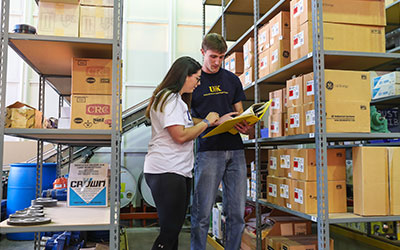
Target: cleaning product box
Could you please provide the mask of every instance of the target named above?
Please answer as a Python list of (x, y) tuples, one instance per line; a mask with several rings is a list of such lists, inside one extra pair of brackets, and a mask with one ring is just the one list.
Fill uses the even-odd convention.
[(390, 211), (389, 215), (400, 215), (400, 167), (399, 169), (400, 163), (400, 147), (389, 147), (387, 148), (388, 154), (388, 164), (389, 170), (388, 168), (389, 180), (389, 193), (390, 207), (389, 211)]
[(270, 114), (277, 114), (282, 113), (283, 109), (283, 96), (282, 89), (280, 89), (270, 92), (269, 93), (269, 100), (272, 100), (270, 106)]
[(303, 77), (301, 76), (286, 81), (286, 90), (287, 102), (287, 106), (290, 107), (298, 106), (303, 104)]
[(91, 6), (84, 6), (80, 5), (80, 24), (79, 37), (95, 38), (108, 39), (113, 39), (113, 8), (109, 7)]
[(390, 96), (396, 95), (400, 95), (400, 72), (392, 72), (381, 76), (375, 77), (373, 80), (372, 99), (377, 99)]
[(71, 129), (110, 129), (112, 124), (111, 108), (111, 104), (112, 100), (111, 95), (72, 95), (71, 100)]
[(389, 198), (388, 175), (388, 158), (387, 149), (384, 147), (353, 147), (352, 152), (353, 156), (353, 185), (354, 213), (363, 216), (384, 216), (389, 214)]
[(40, 35), (61, 36), (78, 37), (79, 25), (79, 4), (69, 4), (61, 3), (47, 2), (39, 1), (39, 16), (38, 20), (37, 33)]
[(270, 45), (269, 52), (269, 69), (270, 73), (274, 72), (286, 65), (290, 63), (290, 40), (288, 39), (283, 39), (275, 42), (274, 44)]
[(43, 117), (42, 112), (26, 104), (17, 101), (17, 102), (6, 107), (6, 115), (4, 128), (42, 128), (42, 119)]
[(68, 182), (67, 199), (67, 206), (72, 207), (104, 207), (108, 206), (109, 179), (108, 175), (108, 171), (109, 165), (105, 163), (72, 163), (69, 172)]

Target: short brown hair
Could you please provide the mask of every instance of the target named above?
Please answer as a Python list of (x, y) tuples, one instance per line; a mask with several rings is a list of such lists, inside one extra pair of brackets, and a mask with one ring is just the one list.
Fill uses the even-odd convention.
[(202, 48), (204, 51), (211, 50), (216, 51), (220, 53), (225, 53), (227, 50), (227, 45), (225, 40), (220, 34), (214, 33), (209, 33), (211, 34), (207, 34), (203, 39), (202, 44)]

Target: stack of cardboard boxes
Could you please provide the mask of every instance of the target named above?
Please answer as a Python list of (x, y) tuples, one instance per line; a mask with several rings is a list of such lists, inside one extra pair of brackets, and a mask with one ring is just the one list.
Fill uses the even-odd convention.
[(226, 57), (225, 60), (225, 69), (230, 71), (236, 75), (239, 76), (244, 72), (244, 68), (243, 53), (241, 52), (233, 52), (233, 53)]
[(251, 36), (248, 40), (243, 46), (243, 50), (244, 72), (240, 77), (243, 87), (245, 87), (249, 85), (253, 82), (254, 76), (254, 40)]
[(108, 39), (112, 39), (113, 35), (113, 0), (41, 0), (39, 3), (39, 18), (37, 31), (39, 35), (66, 36), (73, 37), (103, 38)]
[(287, 105), (286, 88), (280, 89), (269, 93), (269, 99), (272, 100), (269, 110), (270, 110), (268, 120), (268, 129), (269, 137), (275, 137), (286, 136), (287, 134)]
[[(278, 149), (269, 151), (269, 161), (267, 182), (268, 186), (267, 201), (274, 204), (301, 212), (311, 214), (317, 213), (317, 194), (316, 171), (316, 154), (315, 149)], [(343, 213), (347, 211), (346, 202), (346, 176), (345, 153), (345, 149), (328, 149), (328, 184), (329, 212), (334, 213)]]

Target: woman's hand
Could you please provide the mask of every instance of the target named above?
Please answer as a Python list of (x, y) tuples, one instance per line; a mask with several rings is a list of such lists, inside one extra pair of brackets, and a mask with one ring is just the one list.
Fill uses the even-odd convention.
[(215, 112), (211, 112), (206, 116), (205, 120), (206, 119), (210, 122), (210, 126), (215, 126), (219, 119), (219, 114)]

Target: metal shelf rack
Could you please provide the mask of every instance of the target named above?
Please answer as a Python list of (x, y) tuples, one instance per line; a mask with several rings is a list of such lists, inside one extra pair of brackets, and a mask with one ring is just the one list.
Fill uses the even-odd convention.
[[(43, 160), (43, 141), (57, 143), (61, 150), (61, 145), (76, 146), (104, 146), (111, 147), (110, 205), (106, 208), (68, 208), (61, 202), (59, 206), (54, 208), (46, 208), (46, 213), (52, 219), (52, 223), (45, 225), (28, 227), (8, 226), (4, 220), (0, 225), (0, 233), (17, 232), (34, 232), (72, 230), (110, 230), (110, 249), (119, 249), (119, 226), (121, 147), (121, 111), (120, 101), (121, 97), (120, 78), (122, 51), (122, 22), (123, 0), (114, 0), (113, 23), (113, 39), (97, 39), (70, 37), (47, 36), (9, 33), (10, 0), (1, 0), (1, 48), (0, 68), (1, 88), (0, 103), (1, 107), (0, 118), (0, 137), (4, 139), (4, 134), (38, 141), (37, 164), (37, 173), (36, 196), (41, 195), (41, 176)], [(83, 57), (112, 59), (112, 126), (110, 130), (81, 130), (49, 129), (4, 129), (5, 111), (5, 102), (7, 79), (7, 56), (8, 46), (15, 50), (18, 55), (40, 75), (39, 92), (39, 110), (43, 112), (45, 107), (44, 98), (45, 85), (46, 81), (53, 87), (60, 96), (59, 106), (62, 106), (63, 97), (68, 99), (71, 94), (71, 58), (76, 57)], [(2, 162), (4, 141), (0, 139), (0, 162)], [(39, 249), (39, 234), (35, 233), (35, 249)], [(0, 197), (2, 192), (0, 184)], [(3, 170), (0, 164), (0, 172)]]
[[(258, 191), (256, 203), (257, 249), (261, 249), (260, 211), (259, 204), (270, 206), (313, 221), (318, 224), (318, 249), (329, 249), (329, 224), (347, 222), (384, 221), (399, 220), (399, 216), (371, 217), (362, 217), (350, 213), (338, 214), (328, 214), (327, 183), (327, 171), (326, 152), (328, 147), (327, 143), (333, 141), (359, 141), (390, 138), (399, 138), (400, 133), (382, 134), (358, 133), (336, 134), (326, 133), (325, 123), (324, 80), (324, 69), (361, 70), (393, 70), (400, 66), (400, 54), (388, 53), (372, 53), (341, 51), (328, 51), (323, 49), (322, 0), (312, 0), (313, 46), (313, 52), (260, 79), (258, 77), (258, 54), (254, 54), (254, 67), (255, 81), (244, 88), (248, 100), (252, 103), (268, 99), (268, 92), (282, 87), (287, 79), (302, 73), (314, 72), (316, 118), (316, 133), (275, 138), (260, 138), (258, 128), (256, 124), (256, 139), (245, 141), (245, 146), (255, 147), (255, 159), (257, 175), (257, 186), (259, 192), (260, 183), (260, 147), (294, 144), (315, 143), (316, 147), (317, 167), (317, 185), (318, 215), (308, 215), (269, 203), (261, 199)], [(203, 30), (205, 35), (205, 5), (210, 4), (222, 6), (221, 14), (207, 33), (217, 32), (221, 34), (229, 41), (235, 41), (233, 45), (228, 49), (227, 54), (242, 50), (242, 46), (250, 37), (254, 37), (254, 48), (258, 47), (258, 28), (269, 21), (277, 12), (289, 9), (290, 0), (270, 1), (266, 6), (265, 1), (253, 0), (232, 0), (228, 3), (223, 0), (218, 4), (218, 0), (204, 0), (203, 5)], [(387, 8), (388, 23), (391, 27), (393, 17), (393, 24), (398, 25), (398, 16), (400, 12), (396, 9), (400, 1), (398, 1)], [(235, 6), (243, 6), (236, 10)], [(241, 18), (233, 18), (241, 14)]]

